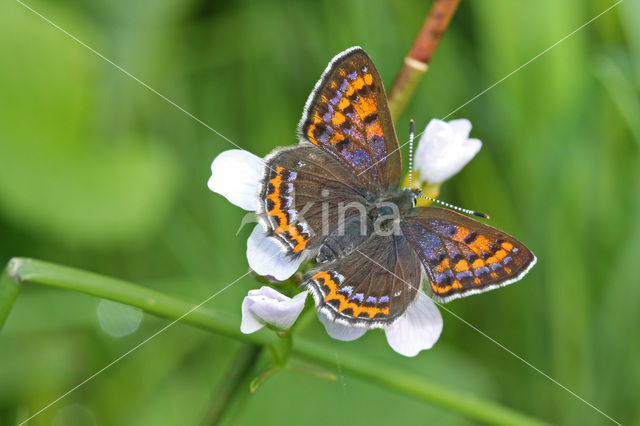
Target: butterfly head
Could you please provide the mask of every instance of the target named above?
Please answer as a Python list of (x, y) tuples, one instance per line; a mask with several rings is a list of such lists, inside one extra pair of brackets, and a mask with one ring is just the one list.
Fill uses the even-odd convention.
[(421, 190), (422, 189), (417, 188), (409, 189), (411, 188), (406, 188), (405, 191), (409, 193), (411, 197), (412, 201), (412, 207), (416, 207), (417, 199), (420, 198)]
[(388, 190), (384, 195), (378, 197), (373, 204), (378, 205), (390, 203), (395, 204), (402, 214), (406, 214), (409, 210), (415, 206), (415, 199), (420, 195), (420, 189), (397, 188)]

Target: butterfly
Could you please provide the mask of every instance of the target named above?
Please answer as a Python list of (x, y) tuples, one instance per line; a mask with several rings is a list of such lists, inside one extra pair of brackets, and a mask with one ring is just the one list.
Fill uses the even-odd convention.
[(387, 328), (403, 315), (416, 299), (423, 283), (433, 300), (443, 302), (504, 286), (522, 278), (536, 262), (536, 258), (526, 246), (506, 233), (451, 210), (432, 206), (416, 207), (417, 191), (401, 187), (401, 155), (383, 84), (372, 60), (361, 47), (353, 47), (337, 55), (329, 64), (308, 98), (298, 129), (300, 143), (296, 146), (277, 149), (267, 156), (258, 194), (259, 202), (258, 217), (268, 236), (277, 241), (290, 258), (315, 257), (317, 264), (307, 274), (302, 284), (314, 297), (317, 309), (329, 319), (350, 326), (372, 328)]

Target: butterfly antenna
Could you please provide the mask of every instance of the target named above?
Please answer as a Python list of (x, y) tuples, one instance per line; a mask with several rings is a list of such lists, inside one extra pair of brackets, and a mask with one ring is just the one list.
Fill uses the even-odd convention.
[[(483, 213), (459, 207), (442, 201), (431, 197), (418, 195), (417, 199), (418, 198), (426, 199), (436, 203), (440, 204), (457, 211), (467, 214), (489, 219), (488, 215)], [(409, 148), (409, 189), (412, 189), (413, 158), (414, 135), (415, 127), (414, 121), (412, 118), (410, 121)]]
[(437, 199), (426, 196), (419, 196), (418, 198), (430, 200), (431, 201), (445, 206), (452, 209), (463, 213), (480, 217), (487, 219), (491, 218), (486, 214), (468, 209), (462, 208), (445, 202)]
[(414, 127), (415, 127), (413, 118), (410, 121), (409, 149), (409, 189), (412, 189), (412, 183), (413, 163), (413, 157), (414, 135)]

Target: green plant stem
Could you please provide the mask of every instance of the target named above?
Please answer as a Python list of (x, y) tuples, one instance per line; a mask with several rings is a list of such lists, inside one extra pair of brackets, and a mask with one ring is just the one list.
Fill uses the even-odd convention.
[(459, 0), (435, 0), (430, 11), (413, 43), (393, 84), (389, 93), (389, 105), (392, 116), (396, 121), (401, 115), (412, 96), (422, 76), (428, 69), (431, 59), (459, 4)]
[[(33, 259), (13, 258), (0, 279), (0, 315), (0, 320), (7, 316), (19, 290), (19, 284), (40, 284), (84, 293), (138, 307), (149, 313), (196, 326), (243, 341), (261, 345), (272, 345), (274, 339), (281, 339), (267, 328), (251, 334), (244, 334), (239, 331), (240, 318), (209, 308), (199, 307), (186, 315), (195, 305), (138, 285), (88, 272)], [(343, 371), (417, 399), (433, 404), (476, 420), (492, 424), (542, 424), (541, 421), (492, 402), (449, 389), (426, 379), (374, 360), (339, 352), (341, 367)], [(318, 342), (296, 335), (291, 349), (292, 353), (300, 359), (331, 367), (335, 365), (335, 351)]]
[(253, 343), (247, 343), (240, 351), (233, 361), (220, 383), (220, 385), (213, 397), (211, 404), (203, 418), (202, 425), (215, 425), (219, 424), (229, 406), (239, 390), (241, 385), (250, 374), (262, 350), (262, 347)]
[[(158, 316), (173, 319), (179, 318), (195, 307), (195, 305), (147, 288), (116, 279), (103, 276), (89, 272), (28, 258), (14, 258), (9, 262), (14, 265), (15, 273), (9, 275), (9, 281), (19, 282), (40, 284), (79, 292), (141, 308), (147, 312)], [(239, 330), (238, 319), (214, 310), (199, 307), (185, 317), (181, 322), (192, 324), (226, 336), (237, 338), (243, 336), (243, 340), (265, 345), (273, 338), (271, 333), (266, 330), (248, 335), (243, 335)], [(8, 302), (0, 301), (0, 307)]]
[(0, 329), (2, 328), (9, 314), (15, 300), (20, 290), (21, 282), (20, 278), (15, 274), (17, 273), (16, 266), (16, 262), (12, 259), (5, 267), (0, 276)]
[[(481, 399), (474, 396), (448, 389), (406, 371), (362, 357), (340, 352), (339, 358), (341, 370), (368, 381), (396, 391), (422, 401), (426, 401), (451, 411), (456, 412), (475, 420), (495, 425), (541, 425), (546, 423), (493, 402)], [(303, 339), (295, 338), (293, 351), (297, 356), (329, 366), (335, 366), (335, 350), (325, 346), (321, 346)]]

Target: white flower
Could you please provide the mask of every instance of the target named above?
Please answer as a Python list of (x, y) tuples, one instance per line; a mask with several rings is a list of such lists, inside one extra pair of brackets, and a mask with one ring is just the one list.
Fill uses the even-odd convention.
[[(208, 181), (208, 187), (213, 191), (222, 195), (232, 203), (248, 211), (256, 211), (258, 207), (258, 190), (264, 167), (264, 161), (259, 157), (247, 151), (235, 149), (222, 152), (214, 160), (211, 166), (212, 174)], [(295, 273), (304, 259), (301, 255), (294, 259), (290, 258), (274, 240), (266, 236), (262, 227), (259, 223), (254, 229), (247, 242), (247, 257), (250, 268), (259, 274), (265, 276), (270, 276), (280, 281), (286, 280)]]
[[(440, 313), (432, 300), (420, 291), (415, 302), (397, 322), (385, 330), (387, 340), (392, 349), (403, 356), (413, 357), (423, 350), (430, 349), (438, 339), (442, 331), (443, 323)], [(368, 329), (350, 327), (331, 321), (320, 313), (319, 317), (329, 335), (337, 340), (350, 341), (360, 338)]]
[(470, 139), (469, 134), (472, 126), (468, 119), (453, 120), (449, 122), (433, 119), (428, 124), (419, 141), (414, 158), (415, 168), (419, 173), (420, 179), (429, 184), (435, 184), (443, 182), (459, 172), (478, 152), (483, 144), (477, 139)]
[(282, 330), (287, 330), (293, 325), (303, 309), (308, 292), (304, 291), (292, 298), (290, 298), (267, 286), (264, 286), (256, 290), (250, 290), (242, 303), (242, 319), (240, 328), (242, 333), (249, 334), (263, 328), (265, 324), (270, 324)]
[(256, 211), (258, 207), (258, 186), (261, 176), (263, 168), (263, 160), (255, 155), (245, 150), (234, 149), (232, 150), (224, 151), (215, 158), (211, 166), (212, 174), (208, 181), (208, 185), (209, 189), (224, 196), (229, 201), (237, 206), (249, 211)]
[[(264, 167), (263, 159), (243, 150), (229, 150), (218, 155), (211, 165), (212, 173), (207, 185), (211, 190), (222, 195), (234, 204), (248, 211), (256, 211), (258, 206), (258, 190)], [(421, 291), (415, 302), (397, 322), (385, 330), (387, 340), (392, 349), (405, 356), (413, 357), (423, 350), (431, 348), (442, 332), (442, 318), (434, 303)], [(293, 325), (303, 309), (308, 292), (304, 291), (291, 299), (268, 286), (264, 286), (258, 290), (250, 290), (242, 303), (242, 314), (241, 331), (246, 334), (254, 332), (269, 324), (285, 331)], [(301, 256), (293, 261), (273, 239), (267, 237), (262, 227), (259, 223), (254, 229), (247, 242), (247, 257), (251, 268), (261, 275), (274, 277), (279, 280), (285, 280), (295, 273), (303, 260)], [(465, 161), (457, 161), (456, 169), (450, 173), (455, 174), (473, 157), (479, 148), (480, 141), (465, 139), (471, 127), (467, 120), (456, 120), (448, 124), (434, 120), (429, 124), (416, 153), (416, 165), (420, 167), (427, 162), (417, 160), (430, 155), (434, 148), (442, 145), (443, 136), (430, 130), (434, 125), (444, 127), (459, 136), (462, 141), (448, 136), (457, 145), (475, 141), (478, 145)], [(332, 338), (345, 341), (355, 340), (363, 335), (368, 329), (342, 325), (329, 320), (320, 313), (319, 318)], [(451, 155), (446, 146), (435, 153)], [(460, 157), (459, 148), (452, 151), (454, 156)], [(454, 168), (449, 164), (449, 171)]]

